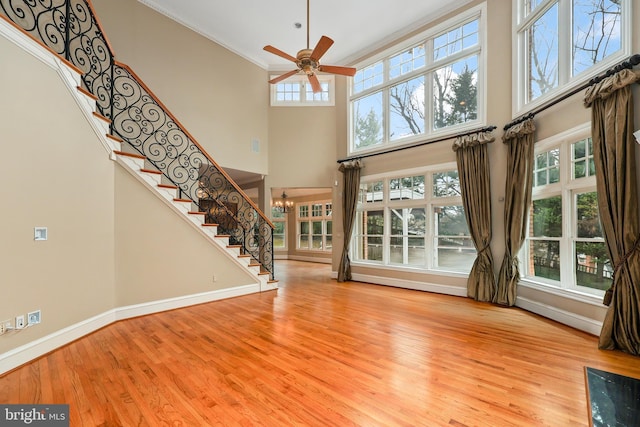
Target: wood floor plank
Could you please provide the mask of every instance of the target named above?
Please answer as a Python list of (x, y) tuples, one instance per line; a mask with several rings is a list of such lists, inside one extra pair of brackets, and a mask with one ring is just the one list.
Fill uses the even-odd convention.
[(516, 308), (505, 308), (457, 297), (358, 283), (339, 283), (329, 278), (329, 265), (280, 260), (276, 265), (280, 289), (122, 321), (102, 329), (0, 377), (0, 403), (69, 403), (71, 426), (155, 426), (159, 425), (214, 426), (588, 426), (588, 418), (583, 368), (586, 366), (640, 378), (640, 359), (623, 353), (597, 350), (597, 338)]

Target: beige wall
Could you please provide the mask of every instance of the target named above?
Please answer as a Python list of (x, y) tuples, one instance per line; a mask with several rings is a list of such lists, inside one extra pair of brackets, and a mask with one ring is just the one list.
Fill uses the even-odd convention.
[[(113, 164), (57, 73), (22, 49), (0, 36), (0, 123), (3, 151), (0, 172), (0, 197), (3, 201), (3, 219), (0, 223), (0, 282), (3, 286), (0, 301), (0, 320), (10, 319), (37, 309), (42, 311), (42, 324), (0, 337), (0, 353), (37, 339), (113, 308), (114, 304), (114, 253)], [(48, 227), (48, 241), (34, 242), (35, 226)]]
[[(205, 237), (109, 157), (89, 121), (76, 102), (77, 89), (68, 87), (57, 72), (20, 47), (0, 36), (0, 126), (3, 144), (0, 196), (5, 202), (3, 220), (0, 224), (0, 281), (3, 291), (0, 301), (0, 320), (10, 319), (40, 309), (43, 323), (17, 332), (10, 332), (0, 337), (0, 366), (38, 356), (41, 349), (63, 344), (70, 335), (90, 332), (92, 327), (113, 320), (113, 311), (126, 306), (148, 303), (151, 307), (160, 300), (193, 296), (203, 293), (258, 283), (255, 279)], [(34, 242), (34, 227), (48, 227), (49, 240)]]
[[(227, 256), (202, 236), (200, 232), (181, 218), (161, 200), (153, 194), (128, 172), (118, 167), (115, 174), (116, 191), (115, 199), (116, 225), (115, 229), (116, 243), (115, 247), (116, 259), (116, 306), (124, 306), (193, 294), (257, 283), (241, 266), (229, 261)], [(215, 274), (216, 282), (212, 281)]]
[[(268, 188), (307, 187), (332, 187), (337, 175), (337, 148), (346, 142), (346, 131), (340, 126), (344, 124), (345, 98), (338, 93), (336, 99), (336, 106), (308, 107), (269, 107), (269, 138), (270, 144), (269, 157), (270, 173), (268, 177)], [(344, 86), (345, 78), (336, 76), (336, 85)]]
[[(268, 97), (267, 72), (259, 67), (200, 35), (178, 24), (137, 1), (129, 0), (93, 0), (93, 5), (115, 52), (116, 59), (129, 65), (215, 160), (222, 167), (262, 174), (268, 174), (268, 158), (269, 146), (267, 101)], [(260, 153), (253, 152), (251, 148), (254, 140), (259, 141)]]

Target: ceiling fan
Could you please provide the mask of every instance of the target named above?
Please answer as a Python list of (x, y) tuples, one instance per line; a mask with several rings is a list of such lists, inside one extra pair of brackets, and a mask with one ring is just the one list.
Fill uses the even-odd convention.
[(306, 74), (312, 87), (314, 93), (321, 92), (322, 88), (315, 73), (322, 72), (349, 76), (353, 76), (356, 72), (355, 68), (339, 66), (325, 65), (320, 65), (320, 59), (332, 45), (335, 42), (330, 38), (323, 35), (313, 50), (309, 49), (309, 0), (307, 0), (307, 48), (299, 51), (295, 57), (288, 54), (270, 45), (265, 46), (264, 50), (279, 56), (295, 63), (297, 68), (273, 79), (268, 82), (274, 84), (301, 72)]

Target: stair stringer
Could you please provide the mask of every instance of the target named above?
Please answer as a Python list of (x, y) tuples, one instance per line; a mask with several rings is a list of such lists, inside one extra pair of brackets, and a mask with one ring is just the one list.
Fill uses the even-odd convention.
[(255, 279), (261, 292), (277, 289), (277, 282), (269, 280), (269, 275), (261, 273), (256, 265), (250, 263), (250, 258), (240, 255), (237, 247), (230, 246), (228, 236), (221, 236), (217, 234), (217, 227), (209, 225), (204, 226), (204, 214), (195, 213), (190, 209), (191, 205), (177, 199), (176, 190), (160, 187), (162, 175), (149, 173), (144, 171), (145, 167), (144, 159), (127, 155), (115, 149), (115, 162), (125, 169), (169, 207), (175, 214), (188, 223), (230, 259)]

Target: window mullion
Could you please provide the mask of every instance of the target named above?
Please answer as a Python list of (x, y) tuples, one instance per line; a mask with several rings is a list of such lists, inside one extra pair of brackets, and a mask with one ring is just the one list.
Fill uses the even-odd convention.
[(388, 144), (391, 139), (390, 134), (390, 107), (389, 109), (390, 101), (390, 87), (386, 86), (382, 91), (382, 98), (383, 120), (382, 124), (383, 128), (383, 139), (382, 144)]
[[(575, 223), (574, 200), (575, 196), (571, 191), (565, 188), (562, 193), (562, 215), (563, 219), (562, 230), (562, 236), (560, 244), (560, 261), (561, 265), (560, 272), (560, 285), (562, 288), (573, 287), (572, 284), (575, 283), (574, 268), (574, 249), (573, 238), (575, 235)], [(565, 167), (562, 169), (568, 169)]]
[[(569, 82), (572, 76), (573, 57), (572, 40), (573, 23), (572, 14), (572, 4), (571, 0), (558, 0), (558, 51), (558, 88)], [(571, 25), (564, 25), (560, 23), (571, 23)]]

